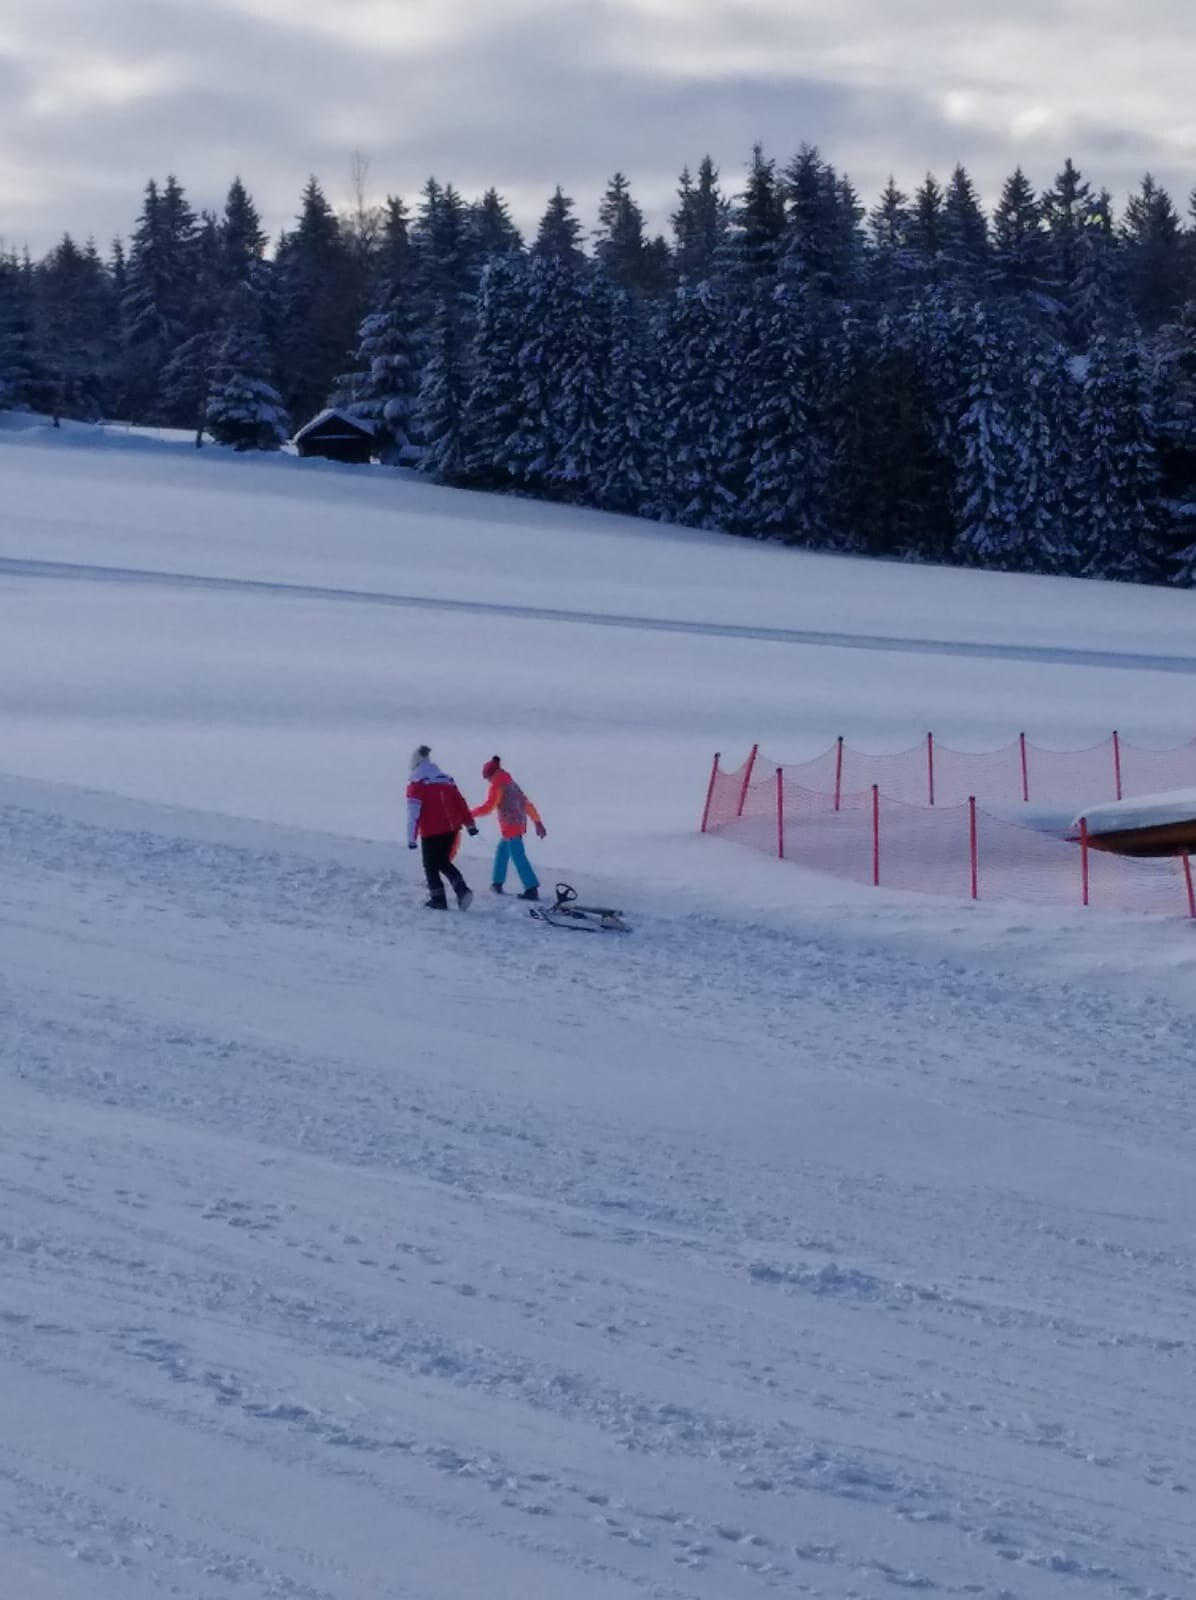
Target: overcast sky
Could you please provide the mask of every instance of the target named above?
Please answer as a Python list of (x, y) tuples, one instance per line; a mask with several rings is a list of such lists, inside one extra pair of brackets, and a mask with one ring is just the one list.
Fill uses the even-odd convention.
[(412, 199), (430, 172), (473, 197), (492, 183), (507, 195), (519, 223), (533, 226), (552, 187), (562, 182), (589, 227), (606, 177), (622, 168), (655, 227), (665, 227), (678, 171), (710, 151), (734, 191), (755, 139), (784, 161), (803, 140), (816, 143), (871, 204), (891, 170), (905, 189), (962, 159), (989, 199), (1018, 162), (1043, 187), (1068, 155), (1120, 202), (1148, 169), (1170, 189), (1182, 211), (1196, 179), (1196, 36), (1190, 0), (417, 0), (0, 0), (0, 239), (42, 254), (64, 230), (102, 243), (131, 229), (146, 178), (176, 173), (196, 206), (219, 207), (232, 175), (241, 174), (273, 234), (290, 219), (308, 173), (317, 173), (334, 204), (348, 203), (353, 151), (367, 155), (372, 199), (394, 190)]

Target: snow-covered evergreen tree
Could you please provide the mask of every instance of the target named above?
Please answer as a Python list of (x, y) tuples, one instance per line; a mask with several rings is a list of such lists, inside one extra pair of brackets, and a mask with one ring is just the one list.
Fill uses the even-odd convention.
[(342, 371), (363, 313), (353, 259), (340, 224), (314, 176), (304, 189), (297, 225), (283, 236), (276, 255), (272, 283), (280, 387), (288, 412), (302, 424), (323, 407), (338, 373)]
[(928, 173), (915, 195), (910, 209), (909, 246), (916, 256), (923, 276), (930, 277), (937, 274), (945, 239), (945, 200), (942, 188), (932, 173)]
[(37, 318), (44, 365), (45, 389), (54, 416), (97, 418), (106, 411), (113, 392), (117, 355), (112, 286), (107, 271), (92, 243), (81, 251), (68, 233), (35, 271)]
[(817, 544), (828, 537), (826, 450), (815, 420), (817, 378), (813, 371), (816, 349), (811, 308), (812, 291), (785, 281), (770, 288), (762, 286), (740, 315), (741, 358), (736, 396), (742, 415), (739, 446), (744, 462), (744, 480), (729, 521), (735, 531), (759, 538), (776, 538), (790, 543)]
[(785, 222), (785, 200), (778, 181), (775, 160), (764, 155), (763, 145), (754, 145), (744, 189), (731, 207), (729, 220), (716, 261), (717, 275), (744, 289), (758, 280), (775, 278), (779, 265)]
[(611, 279), (630, 291), (645, 288), (645, 242), (643, 213), (631, 194), (629, 180), (622, 172), (615, 172), (599, 205), (597, 231), (595, 235), (595, 256)]
[(170, 175), (161, 191), (152, 179), (146, 186), (142, 210), (129, 253), (122, 309), (127, 368), (124, 408), (132, 420), (153, 420), (161, 414), (160, 377), (172, 353), (189, 336), (191, 307), (194, 294), (196, 218), (178, 181)]
[(410, 238), (411, 258), (410, 280), (417, 314), (426, 327), (435, 320), (441, 307), (457, 318), (459, 338), (464, 339), (477, 273), (480, 268), (471, 213), (452, 183), (441, 187), (433, 177), (425, 184), (420, 207)]
[(466, 408), (464, 471), (470, 482), (482, 487), (509, 488), (516, 473), (509, 446), (522, 417), (520, 350), (528, 331), (531, 270), (525, 258), (512, 254), (493, 256), (483, 270), (478, 297), (472, 366), (472, 380)]
[(1129, 299), (1135, 318), (1146, 331), (1153, 331), (1174, 318), (1185, 299), (1185, 247), (1180, 220), (1169, 194), (1148, 173), (1143, 179), (1139, 191), (1130, 198), (1121, 229)]
[(967, 563), (1007, 570), (1032, 567), (1032, 543), (1025, 522), (1027, 488), (1023, 478), (1032, 458), (1027, 442), (1029, 419), (1021, 409), (1026, 397), (1018, 392), (1016, 381), (1017, 352), (1008, 326), (998, 313), (979, 304), (959, 313), (960, 379), (959, 411), (956, 425), (958, 522), (955, 553)]
[(730, 220), (730, 205), (721, 193), (718, 170), (708, 154), (700, 164), (696, 184), (686, 167), (681, 176), (678, 192), (678, 206), (672, 217), (676, 271), (681, 282), (692, 285), (710, 278), (723, 251)]
[(234, 292), (228, 311), (226, 328), (215, 358), (213, 375), (207, 398), (205, 413), (206, 429), (217, 443), (239, 450), (276, 451), (290, 437), (290, 420), (278, 391), (271, 380), (270, 355), (260, 330), (261, 307), (252, 289), (244, 285)]
[(606, 285), (600, 312), (606, 322), (603, 338), (606, 356), (600, 412), (601, 430), (592, 485), (592, 502), (603, 509), (638, 514), (650, 503), (653, 491), (653, 474), (649, 436), (651, 431), (650, 394), (646, 365), (646, 335), (643, 310), (626, 291)]
[(35, 312), (35, 285), (32, 267), (27, 256), (23, 260), (12, 254), (0, 254), (0, 409), (24, 410), (44, 406), (48, 388), (45, 354), (40, 345)]
[(1063, 297), (1066, 325), (1076, 349), (1084, 350), (1099, 333), (1122, 334), (1132, 318), (1126, 293), (1124, 264), (1114, 226), (1111, 196), (1105, 189), (1090, 202), (1077, 244), (1075, 275)]
[(1035, 307), (1048, 309), (1052, 284), (1049, 236), (1044, 226), (1042, 209), (1020, 165), (1006, 181), (992, 220), (991, 271), (994, 283), (1000, 293), (1019, 298), (1027, 313)]
[(846, 292), (857, 265), (860, 211), (853, 189), (838, 176), (816, 147), (803, 145), (785, 170), (783, 186), (786, 219), (782, 250), (786, 274), (802, 285), (821, 295), (836, 296)]
[(416, 430), (421, 444), (420, 469), (442, 483), (455, 483), (465, 479), (467, 471), (467, 407), (470, 387), (464, 334), (459, 307), (451, 297), (437, 301), (427, 342), (427, 356), (421, 375), (416, 408)]
[(1099, 335), (1088, 354), (1079, 409), (1070, 485), (1079, 557), (1086, 575), (1155, 582), (1168, 578), (1166, 552), (1160, 542), (1154, 503), (1158, 476), (1150, 410), (1150, 388), (1137, 338), (1116, 339)]
[(674, 521), (707, 528), (726, 528), (734, 515), (743, 480), (742, 444), (743, 417), (738, 403), (739, 375), (738, 344), (732, 305), (718, 283), (703, 283), (676, 291), (663, 306), (657, 320), (658, 361), (662, 379), (657, 397), (661, 514)]
[(237, 176), (229, 187), (218, 229), (220, 260), (220, 277), (227, 293), (232, 291), (238, 284), (251, 281), (264, 256), (267, 240), (257, 209), (241, 179)]
[(989, 262), (989, 237), (987, 221), (970, 176), (962, 165), (956, 165), (945, 193), (942, 219), (943, 259), (946, 276), (955, 284), (977, 292), (986, 280)]
[(334, 400), (351, 414), (373, 424), (379, 459), (389, 465), (415, 464), (419, 455), (415, 434), (415, 414), (420, 383), (412, 319), (406, 286), (401, 281), (393, 286), (383, 306), (364, 317), (359, 329), (353, 372), (341, 380)]
[(536, 239), (531, 248), (533, 257), (559, 259), (572, 266), (579, 266), (585, 258), (581, 243), (582, 226), (574, 213), (574, 201), (558, 186), (551, 198), (540, 222)]
[(484, 194), (481, 200), (469, 208), (469, 232), (477, 269), (479, 273), (493, 256), (522, 254), (523, 242), (519, 231), (512, 219), (506, 202), (496, 189), (491, 186)]
[(908, 199), (890, 175), (886, 188), (867, 219), (872, 248), (870, 260), (871, 283), (879, 299), (888, 299), (910, 288), (919, 271), (914, 245), (914, 218)]
[(504, 443), (504, 464), (512, 484), (526, 492), (555, 497), (565, 493), (584, 498), (584, 485), (596, 453), (597, 356), (594, 349), (593, 307), (587, 291), (593, 272), (588, 265), (572, 266), (568, 257), (550, 254), (534, 257), (527, 270), (524, 321), (516, 352), (516, 381), (512, 407), (512, 427)]

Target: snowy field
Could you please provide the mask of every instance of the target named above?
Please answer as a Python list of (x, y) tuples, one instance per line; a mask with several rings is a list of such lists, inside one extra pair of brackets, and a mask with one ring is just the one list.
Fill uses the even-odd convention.
[[(165, 440), (8, 426), (0, 440), (0, 1600), (740, 1600), (772, 1594), (877, 1600), (909, 1590), (990, 1600), (1192, 1600), (1196, 1587), (1196, 933), (1185, 921), (921, 902), (830, 882), (694, 835), (712, 750), (810, 757), (843, 732), (859, 747), (900, 748), (925, 733), (984, 749), (1025, 730), (1044, 744), (1083, 745), (1119, 728), (1142, 744), (1173, 745), (1196, 734), (1196, 595), (848, 561), (440, 489), (380, 472), (232, 458)], [(483, 759), (500, 751), (545, 813), (539, 868), (625, 906), (636, 933), (577, 939), (482, 895), (468, 916), (430, 917), (401, 834), (407, 752), (421, 739), (479, 801)], [(489, 879), (485, 837), (461, 858), (476, 889)]]

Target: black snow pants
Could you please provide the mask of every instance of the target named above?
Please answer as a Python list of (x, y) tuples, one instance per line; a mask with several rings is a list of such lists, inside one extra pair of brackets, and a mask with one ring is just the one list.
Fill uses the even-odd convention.
[(447, 880), (459, 897), (467, 888), (466, 881), (451, 859), (454, 846), (459, 834), (458, 830), (422, 838), (422, 859), (430, 896), (436, 899), (446, 898), (442, 876)]

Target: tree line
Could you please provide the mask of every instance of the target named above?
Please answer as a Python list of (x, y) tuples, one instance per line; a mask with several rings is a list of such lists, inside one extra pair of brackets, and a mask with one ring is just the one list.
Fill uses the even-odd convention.
[(1122, 213), (1068, 161), (1041, 194), (1018, 168), (988, 216), (964, 167), (907, 195), (891, 180), (872, 208), (812, 145), (782, 166), (757, 145), (738, 192), (728, 194), (711, 159), (681, 174), (668, 237), (651, 235), (625, 175), (612, 177), (589, 235), (562, 188), (551, 196), (534, 238), (524, 241), (496, 189), (473, 201), (430, 178), (412, 211), (399, 196), (337, 214), (314, 177), (305, 187), (296, 219), (271, 248), (248, 190), (235, 179), (220, 214), (194, 211), (177, 179), (147, 183), (135, 231), (106, 255), (67, 236), (42, 260), (0, 253), (0, 406), (181, 427), (239, 449), (272, 449), (330, 403), (369, 423), (381, 458), (453, 484), (514, 492), (816, 548), (1023, 570), (1185, 584), (1196, 582), (1196, 192), (1186, 222), (1165, 190), (1147, 176)]

